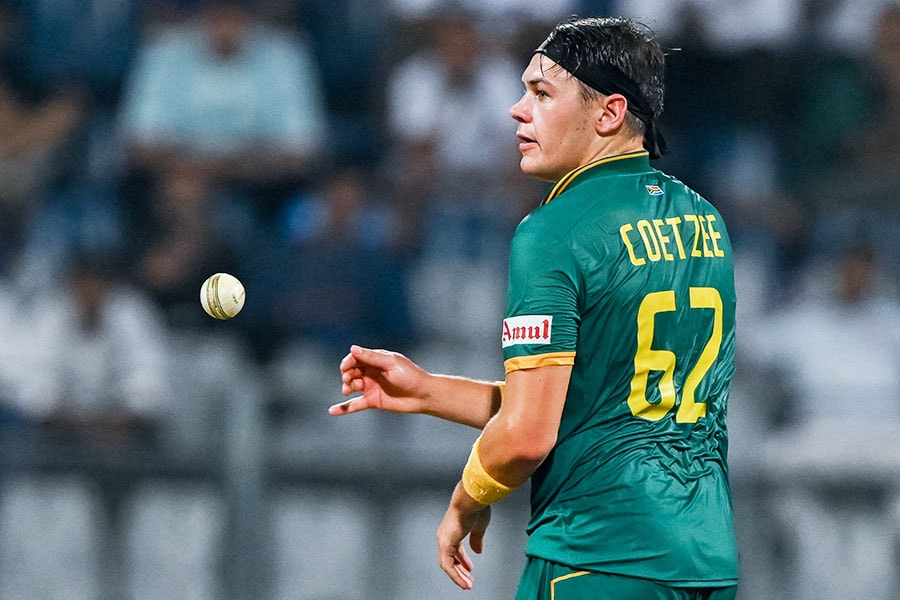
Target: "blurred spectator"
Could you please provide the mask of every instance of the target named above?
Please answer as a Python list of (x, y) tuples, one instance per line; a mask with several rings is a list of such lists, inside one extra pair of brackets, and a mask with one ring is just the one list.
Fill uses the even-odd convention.
[(6, 82), (0, 81), (0, 237), (3, 245), (0, 263), (7, 265), (17, 252), (24, 231), (30, 220), (42, 207), (44, 197), (55, 183), (63, 164), (60, 153), (69, 149), (74, 133), (82, 118), (82, 100), (79, 95), (64, 93), (32, 103), (25, 100)]
[(22, 330), (18, 340), (7, 338), (6, 343), (16, 343), (16, 351), (40, 357), (41, 367), (18, 374), (35, 381), (22, 387), (33, 392), (21, 400), (24, 412), (47, 424), (52, 432), (81, 443), (147, 442), (165, 416), (169, 394), (166, 364), (166, 331), (157, 307), (146, 295), (127, 284), (113, 256), (82, 255), (70, 266), (68, 279), (58, 289), (49, 289), (32, 303), (21, 323)]
[[(66, 195), (71, 186), (95, 186), (101, 196), (117, 183), (120, 162), (113, 146), (112, 122), (124, 77), (130, 66), (140, 31), (144, 2), (137, 0), (15, 0), (2, 3), (3, 19), (2, 36), (5, 85), (0, 112), (3, 116), (0, 135), (5, 141), (0, 171), (5, 207), (11, 207), (12, 197), (19, 196), (16, 218), (2, 218), (4, 229), (25, 228), (32, 217), (40, 217), (46, 206), (48, 195)], [(16, 244), (19, 240), (10, 235), (4, 239)]]
[(396, 344), (405, 348), (414, 335), (409, 316), (405, 265), (398, 251), (396, 212), (379, 193), (380, 189), (367, 169), (353, 166), (338, 168), (307, 192), (294, 197), (288, 202), (278, 222), (281, 241), (266, 258), (265, 251), (255, 252), (250, 260), (268, 262), (246, 267), (248, 288), (257, 290), (253, 306), (247, 305), (245, 320), (256, 320), (254, 328), (270, 352), (295, 344), (316, 346), (324, 353), (338, 360), (355, 340), (364, 339), (376, 344)]
[(900, 398), (896, 391), (900, 386), (900, 305), (884, 261), (869, 240), (857, 235), (836, 252), (819, 254), (819, 260), (808, 267), (803, 285), (793, 302), (786, 304), (745, 331), (746, 347), (754, 364), (779, 371), (783, 383), (789, 387), (791, 401), (780, 409), (791, 412), (782, 415), (782, 421), (793, 426), (805, 426), (820, 418), (849, 420), (900, 419)]
[(246, 228), (253, 221), (241, 213), (247, 209), (206, 173), (189, 164), (180, 164), (163, 171), (154, 181), (146, 204), (133, 214), (131, 246), (134, 254), (133, 279), (140, 287), (147, 291), (164, 312), (167, 326), (180, 330), (202, 329), (216, 324), (199, 308), (199, 291), (201, 283), (215, 272), (226, 272), (241, 275), (236, 258), (256, 232)]
[(119, 99), (123, 79), (130, 66), (139, 37), (146, 2), (142, 0), (94, 0), (90, 3), (79, 0), (13, 0), (2, 3), (14, 18), (15, 27), (4, 40), (14, 64), (17, 89), (31, 102), (63, 96), (78, 98), (81, 102), (83, 127), (79, 141), (82, 146), (63, 157), (57, 157), (57, 161), (69, 167), (71, 178), (79, 179), (84, 176), (84, 167), (99, 159), (94, 155), (106, 152), (111, 118)]
[(120, 117), (120, 133), (134, 171), (152, 176), (176, 163), (191, 163), (215, 179), (252, 189), (259, 212), (269, 217), (276, 211), (283, 185), (290, 189), (302, 182), (325, 150), (327, 119), (317, 65), (300, 35), (270, 26), (261, 18), (250, 0), (202, 0), (197, 13), (180, 22), (163, 24), (152, 32), (139, 50), (137, 61), (127, 80)]
[(521, 87), (519, 69), (504, 47), (498, 47), (480, 31), (478, 22), (472, 14), (453, 11), (440, 13), (424, 22), (423, 46), (394, 66), (388, 75), (387, 116), (391, 136), (403, 156), (413, 162), (413, 176), (419, 176), (433, 189), (452, 184), (458, 176), (476, 178), (455, 184), (470, 188), (479, 181), (496, 182), (517, 168), (514, 127), (508, 110), (518, 98)]
[(7, 272), (17, 255), (24, 231), (33, 215), (40, 211), (44, 197), (70, 170), (78, 131), (85, 119), (85, 99), (83, 89), (44, 82), (36, 83), (19, 53), (32, 46), (23, 35), (23, 20), (14, 5), (4, 1), (0, 6), (0, 271)]
[(16, 51), (17, 63), (23, 74), (23, 80), (31, 89), (42, 90), (78, 87), (89, 93), (99, 106), (112, 107), (116, 103), (124, 75), (129, 67), (139, 35), (144, 2), (140, 0), (94, 0), (88, 3), (81, 0), (13, 0), (21, 22), (21, 38)]
[(280, 2), (295, 7), (294, 14), (285, 15), (295, 27), (308, 32), (310, 44), (318, 63), (326, 68), (321, 69), (322, 87), (330, 122), (329, 152), (336, 160), (372, 164), (376, 163), (385, 145), (381, 129), (384, 108), (383, 91), (383, 63), (386, 50), (398, 42), (391, 29), (391, 25), (384, 2), (367, 0), (304, 0), (300, 2)]
[(799, 106), (810, 131), (831, 134), (805, 138), (810, 150), (798, 149), (795, 156), (802, 153), (829, 157), (808, 168), (809, 175), (797, 193), (812, 213), (825, 235), (838, 236), (848, 223), (865, 222), (878, 251), (895, 275), (900, 267), (900, 207), (894, 200), (896, 190), (900, 187), (900, 171), (896, 167), (900, 151), (900, 5), (888, 4), (881, 11), (868, 53), (855, 63), (855, 70), (846, 72), (842, 78), (830, 78), (836, 85), (819, 82), (815, 87), (819, 100)]
[(832, 170), (842, 170), (860, 157), (859, 135), (876, 117), (884, 97), (881, 81), (885, 66), (879, 65), (870, 44), (850, 50), (836, 47), (831, 39), (811, 37), (783, 58), (782, 63), (787, 77), (782, 77), (778, 86), (771, 86), (772, 95), (782, 107), (775, 132), (786, 159), (780, 167), (781, 177), (785, 185), (795, 190), (813, 208), (817, 208), (816, 196), (821, 192), (820, 180)]

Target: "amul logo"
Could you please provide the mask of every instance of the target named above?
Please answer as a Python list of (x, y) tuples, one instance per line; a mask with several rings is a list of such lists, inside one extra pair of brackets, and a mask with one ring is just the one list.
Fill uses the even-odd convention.
[(523, 315), (509, 318), (503, 320), (502, 347), (523, 344), (546, 344), (551, 343), (552, 315)]

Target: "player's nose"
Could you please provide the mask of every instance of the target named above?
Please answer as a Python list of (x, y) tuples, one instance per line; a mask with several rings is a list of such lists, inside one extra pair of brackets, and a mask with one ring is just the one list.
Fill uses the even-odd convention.
[(524, 122), (528, 120), (528, 113), (526, 103), (526, 97), (524, 94), (521, 99), (513, 105), (510, 108), (509, 112), (511, 117), (518, 122)]

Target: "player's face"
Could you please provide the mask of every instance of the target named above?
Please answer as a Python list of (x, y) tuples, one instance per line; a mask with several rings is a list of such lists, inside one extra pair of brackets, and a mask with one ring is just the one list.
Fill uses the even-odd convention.
[(523, 96), (509, 111), (518, 124), (517, 133), (521, 155), (520, 166), (523, 172), (545, 180), (556, 181), (570, 171), (593, 160), (593, 146), (597, 137), (593, 122), (593, 113), (583, 99), (579, 82), (553, 61), (541, 54), (534, 54), (522, 77), (525, 88)]

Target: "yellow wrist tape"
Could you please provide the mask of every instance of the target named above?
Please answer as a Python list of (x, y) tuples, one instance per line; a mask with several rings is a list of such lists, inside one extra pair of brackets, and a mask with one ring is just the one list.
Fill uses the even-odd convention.
[(495, 503), (509, 494), (514, 489), (499, 482), (486, 472), (481, 462), (478, 451), (480, 436), (473, 445), (469, 458), (462, 475), (462, 481), (465, 491), (476, 501), (486, 505)]

